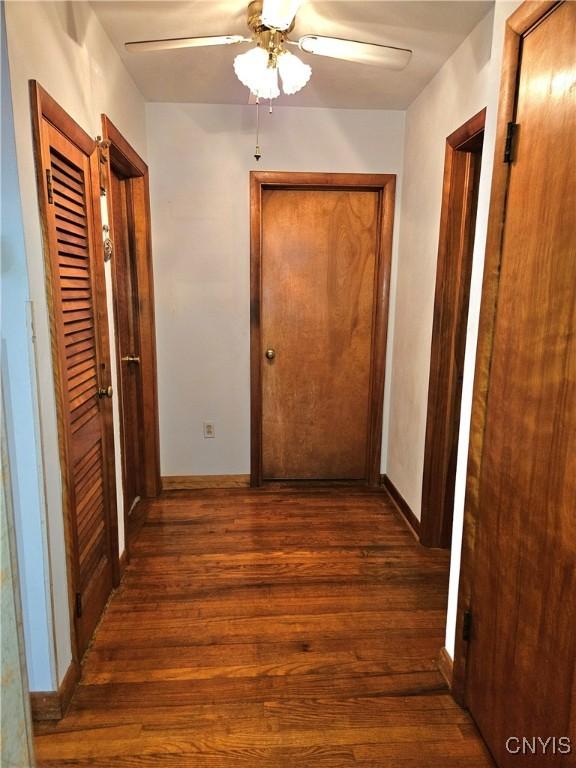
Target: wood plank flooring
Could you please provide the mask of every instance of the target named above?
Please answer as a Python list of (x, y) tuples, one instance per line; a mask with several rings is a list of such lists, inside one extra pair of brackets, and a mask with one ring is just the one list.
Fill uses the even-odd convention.
[(340, 488), (335, 490), (211, 491), (168, 495), (148, 503), (148, 517), (138, 537), (124, 580), (112, 599), (85, 660), (82, 679), (64, 719), (57, 724), (42, 724), (37, 727), (36, 747), (39, 766), (96, 766), (107, 768), (477, 768), (492, 765), (470, 719), (451, 699), (435, 662), (444, 640), (448, 553), (420, 548), (384, 492)]

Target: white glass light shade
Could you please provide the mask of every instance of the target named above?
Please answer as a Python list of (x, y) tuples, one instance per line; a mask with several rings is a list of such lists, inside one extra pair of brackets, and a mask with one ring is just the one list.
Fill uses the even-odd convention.
[(234, 58), (234, 69), (238, 78), (254, 95), (263, 99), (273, 99), (279, 96), (278, 75), (277, 69), (268, 67), (268, 53), (260, 47), (256, 47)]
[(301, 61), (298, 57), (287, 51), (283, 51), (278, 58), (278, 68), (284, 93), (289, 94), (293, 94), (302, 89), (308, 82), (311, 76), (312, 70), (310, 66)]
[(263, 24), (268, 27), (279, 30), (286, 30), (291, 24), (298, 10), (301, 0), (264, 0), (261, 18)]

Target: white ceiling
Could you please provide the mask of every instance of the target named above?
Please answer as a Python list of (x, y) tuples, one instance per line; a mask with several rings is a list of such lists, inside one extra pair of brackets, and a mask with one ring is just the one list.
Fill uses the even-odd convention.
[[(405, 71), (396, 72), (373, 66), (347, 62), (296, 52), (313, 67), (312, 79), (303, 90), (292, 96), (283, 96), (274, 103), (289, 105), (319, 107), (405, 109), (491, 7), (493, 2), (470, 0), (403, 0), (392, 2), (375, 0), (305, 0), (300, 8), (292, 38), (308, 33), (334, 36), (411, 48), (414, 53)], [(122, 43), (142, 39), (231, 34), (250, 35), (245, 22), (247, 2), (240, 0), (93, 0), (92, 6), (147, 101), (247, 104), (249, 92), (236, 78), (232, 66), (234, 56), (250, 47), (245, 45), (140, 53), (126, 53)]]

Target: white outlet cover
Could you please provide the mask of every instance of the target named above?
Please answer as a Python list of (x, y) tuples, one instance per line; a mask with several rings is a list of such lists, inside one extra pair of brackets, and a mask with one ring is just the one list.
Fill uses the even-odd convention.
[(214, 438), (215, 436), (215, 429), (214, 422), (210, 421), (205, 421), (203, 424), (203, 435), (205, 439)]

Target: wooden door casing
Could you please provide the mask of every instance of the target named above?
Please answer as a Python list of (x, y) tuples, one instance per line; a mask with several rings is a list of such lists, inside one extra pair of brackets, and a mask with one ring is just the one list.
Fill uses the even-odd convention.
[(118, 582), (118, 558), (111, 400), (98, 395), (98, 389), (106, 390), (110, 385), (110, 370), (98, 180), (99, 159), (96, 145), (36, 83), (31, 81), (31, 93), (40, 206), (42, 218), (60, 446), (71, 618), (74, 632), (73, 650), (75, 659), (80, 659), (86, 649), (114, 584)]
[[(355, 393), (359, 404), (354, 445), (355, 453), (346, 472), (345, 454), (337, 444), (342, 442), (342, 430), (335, 435), (329, 422), (331, 405), (335, 423), (343, 416), (341, 427), (347, 428), (353, 418), (351, 408), (342, 414), (334, 412), (334, 401), (313, 415), (313, 420), (322, 422), (336, 450), (326, 452), (338, 464), (338, 472), (330, 472), (329, 460), (322, 463), (320, 476), (312, 471), (289, 472), (274, 479), (348, 479), (379, 485), (380, 479), (380, 457), (391, 244), (393, 222), (395, 175), (348, 174), (256, 173), (251, 173), (251, 330), (252, 456), (251, 483), (257, 487), (265, 479), (264, 460), (272, 467), (289, 465), (278, 449), (264, 444), (263, 427), (265, 417), (268, 425), (279, 419), (263, 401), (264, 388), (278, 386), (274, 365), (280, 365), (282, 352), (272, 362), (265, 359), (266, 346), (278, 343), (263, 336), (267, 330), (264, 312), (271, 313), (293, 373), (298, 376), (298, 346), (305, 337), (307, 343), (299, 348), (303, 365), (316, 366), (318, 357), (324, 365), (338, 351), (330, 339), (329, 325), (317, 307), (310, 308), (319, 274), (339, 315), (335, 326), (350, 354), (349, 361), (362, 362), (357, 381), (344, 381), (340, 391)], [(280, 269), (284, 256), (282, 243), (291, 231), (293, 237), (332, 238), (336, 251), (315, 243), (325, 263), (321, 268), (291, 252), (302, 273), (292, 297), (308, 298), (307, 319), (290, 311), (290, 297), (272, 296), (271, 290), (281, 293), (283, 281), (267, 281), (265, 249), (276, 251), (275, 262)], [(346, 259), (358, 260), (353, 247), (341, 230), (337, 238), (330, 230), (330, 224), (338, 229), (338, 215), (350, 222), (354, 217), (354, 205), (360, 201), (358, 235), (362, 243), (360, 260), (367, 271), (363, 277), (354, 276), (356, 320), (360, 309), (362, 331), (355, 335), (354, 324), (339, 305), (350, 295), (345, 285), (337, 286), (337, 274), (326, 267), (341, 247), (340, 264), (346, 274)], [(295, 213), (284, 205), (285, 215), (274, 219), (283, 232), (264, 234), (264, 217), (276, 206), (292, 196), (295, 204), (302, 196), (298, 227), (289, 226)], [(302, 326), (303, 337), (290, 342), (282, 323), (282, 313)], [(297, 451), (301, 469), (311, 462), (310, 449), (300, 445)], [(298, 415), (287, 430), (293, 441), (305, 442), (299, 435)], [(299, 249), (310, 251), (309, 247), (299, 241)], [(313, 227), (314, 218), (321, 224), (318, 228)], [(312, 338), (315, 327), (319, 338)], [(310, 414), (310, 403), (303, 401)], [(330, 220), (340, 204), (341, 210)], [(271, 246), (275, 238), (278, 247)]]
[[(121, 391), (119, 395), (121, 444), (123, 466), (125, 542), (128, 558), (134, 528), (130, 514), (135, 497), (155, 498), (160, 492), (160, 465), (157, 378), (150, 202), (149, 195), (149, 172), (146, 164), (107, 116), (102, 114), (102, 129), (106, 155), (106, 179), (108, 215), (114, 252), (112, 259), (112, 280), (115, 330), (118, 341), (116, 346), (118, 379)], [(122, 359), (133, 354), (140, 359), (137, 364)]]
[(420, 533), (420, 540), (426, 546), (449, 547), (451, 542), (455, 480), (460, 418), (460, 411), (475, 224), (485, 118), (485, 108), (446, 138), (443, 191), (436, 280), (428, 397)]
[[(463, 561), (459, 595), (460, 628), (464, 609), (472, 610), (472, 632), (468, 647), (457, 631), (454, 692), (467, 703), (500, 767), (518, 764), (519, 758), (505, 749), (508, 736), (571, 737), (573, 751), (576, 726), (574, 703), (576, 636), (573, 607), (576, 602), (576, 529), (573, 504), (576, 497), (576, 350), (574, 345), (576, 268), (573, 217), (576, 202), (574, 126), (576, 122), (575, 102), (565, 74), (576, 69), (576, 6), (572, 3), (526, 3), (507, 21), (503, 76), (478, 348), (467, 491)], [(502, 163), (507, 121), (519, 124), (511, 165)], [(539, 765), (573, 765), (574, 756), (557, 752), (535, 758)]]

